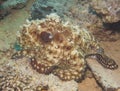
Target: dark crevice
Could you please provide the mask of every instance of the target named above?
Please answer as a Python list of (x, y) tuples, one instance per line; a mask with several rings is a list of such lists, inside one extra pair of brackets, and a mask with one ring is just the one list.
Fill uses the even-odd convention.
[(115, 32), (120, 33), (120, 21), (112, 23), (103, 23), (104, 28), (107, 30), (110, 30), (113, 34)]
[(103, 26), (104, 27), (99, 30), (95, 32), (93, 32), (93, 35), (100, 41), (108, 41), (113, 42), (117, 41), (120, 37), (120, 21), (112, 23), (105, 23), (104, 21)]
[(102, 91), (106, 91), (104, 85), (103, 87), (101, 83), (100, 85), (100, 81), (99, 83), (95, 76), (90, 67), (88, 66), (90, 65), (87, 65), (89, 70), (90, 70), (92, 74), (94, 79), (95, 79), (95, 81), (102, 90)]

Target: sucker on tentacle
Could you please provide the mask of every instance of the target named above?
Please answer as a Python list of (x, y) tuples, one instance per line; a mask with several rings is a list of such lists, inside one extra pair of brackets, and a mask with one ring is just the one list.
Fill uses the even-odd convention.
[(42, 64), (38, 63), (36, 59), (37, 58), (31, 58), (31, 62), (30, 62), (32, 67), (34, 68), (32, 69), (37, 69), (37, 72), (46, 74), (47, 75), (48, 75), (53, 72), (53, 70), (58, 68), (58, 66), (57, 65), (49, 66)]

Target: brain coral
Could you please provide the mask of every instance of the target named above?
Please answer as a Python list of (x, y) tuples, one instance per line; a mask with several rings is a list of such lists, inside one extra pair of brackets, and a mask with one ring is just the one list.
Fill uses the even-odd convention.
[(16, 58), (27, 57), (32, 61), (30, 61), (31, 65), (37, 72), (45, 74), (49, 74), (51, 73), (57, 76), (62, 80), (70, 80), (74, 79), (76, 80), (80, 78), (81, 78), (84, 73), (85, 67), (86, 66), (85, 63), (86, 63), (84, 58), (86, 54), (91, 53), (96, 53), (96, 50), (100, 48), (99, 45), (92, 35), (86, 30), (85, 29), (81, 29), (77, 26), (75, 26), (67, 22), (63, 22), (59, 19), (61, 18), (55, 14), (51, 14), (47, 16), (46, 19), (29, 21), (23, 26), (22, 30), (18, 33), (17, 42), (20, 46), (22, 49), (16, 52), (12, 57), (12, 58)]

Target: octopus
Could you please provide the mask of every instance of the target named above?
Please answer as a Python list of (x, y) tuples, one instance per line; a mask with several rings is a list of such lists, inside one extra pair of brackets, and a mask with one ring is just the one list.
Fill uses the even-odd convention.
[(82, 78), (85, 72), (86, 66), (86, 58), (90, 57), (94, 58), (104, 67), (108, 69), (116, 69), (119, 67), (118, 66), (115, 61), (106, 55), (105, 54), (103, 48), (101, 48), (99, 43), (98, 42), (93, 36), (90, 32), (83, 28), (81, 28), (78, 26), (71, 24), (68, 22), (63, 22), (58, 15), (54, 14), (49, 14), (51, 15), (47, 15), (45, 19), (39, 20), (26, 21), (28, 22), (22, 26), (24, 27), (19, 32), (17, 35), (17, 39), (16, 41), (18, 45), (19, 43), (20, 49), (21, 50), (18, 50), (13, 54), (11, 58), (14, 59), (22, 58), (23, 57), (27, 57), (30, 61), (30, 63), (33, 69), (42, 74), (47, 74), (45, 75), (53, 74), (56, 76), (58, 76), (61, 80), (66, 81), (73, 80), (77, 80)]

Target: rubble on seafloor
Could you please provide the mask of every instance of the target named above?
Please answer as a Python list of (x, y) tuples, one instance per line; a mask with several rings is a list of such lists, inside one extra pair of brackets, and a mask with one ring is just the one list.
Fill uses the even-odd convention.
[(73, 81), (64, 82), (62, 81), (57, 77), (51, 74), (49, 75), (40, 74), (34, 71), (30, 65), (28, 60), (24, 59), (16, 60), (18, 61), (7, 59), (6, 59), (4, 64), (0, 63), (0, 91), (66, 91), (64, 90), (71, 91), (77, 91), (78, 87), (78, 85), (75, 81), (71, 80)]

